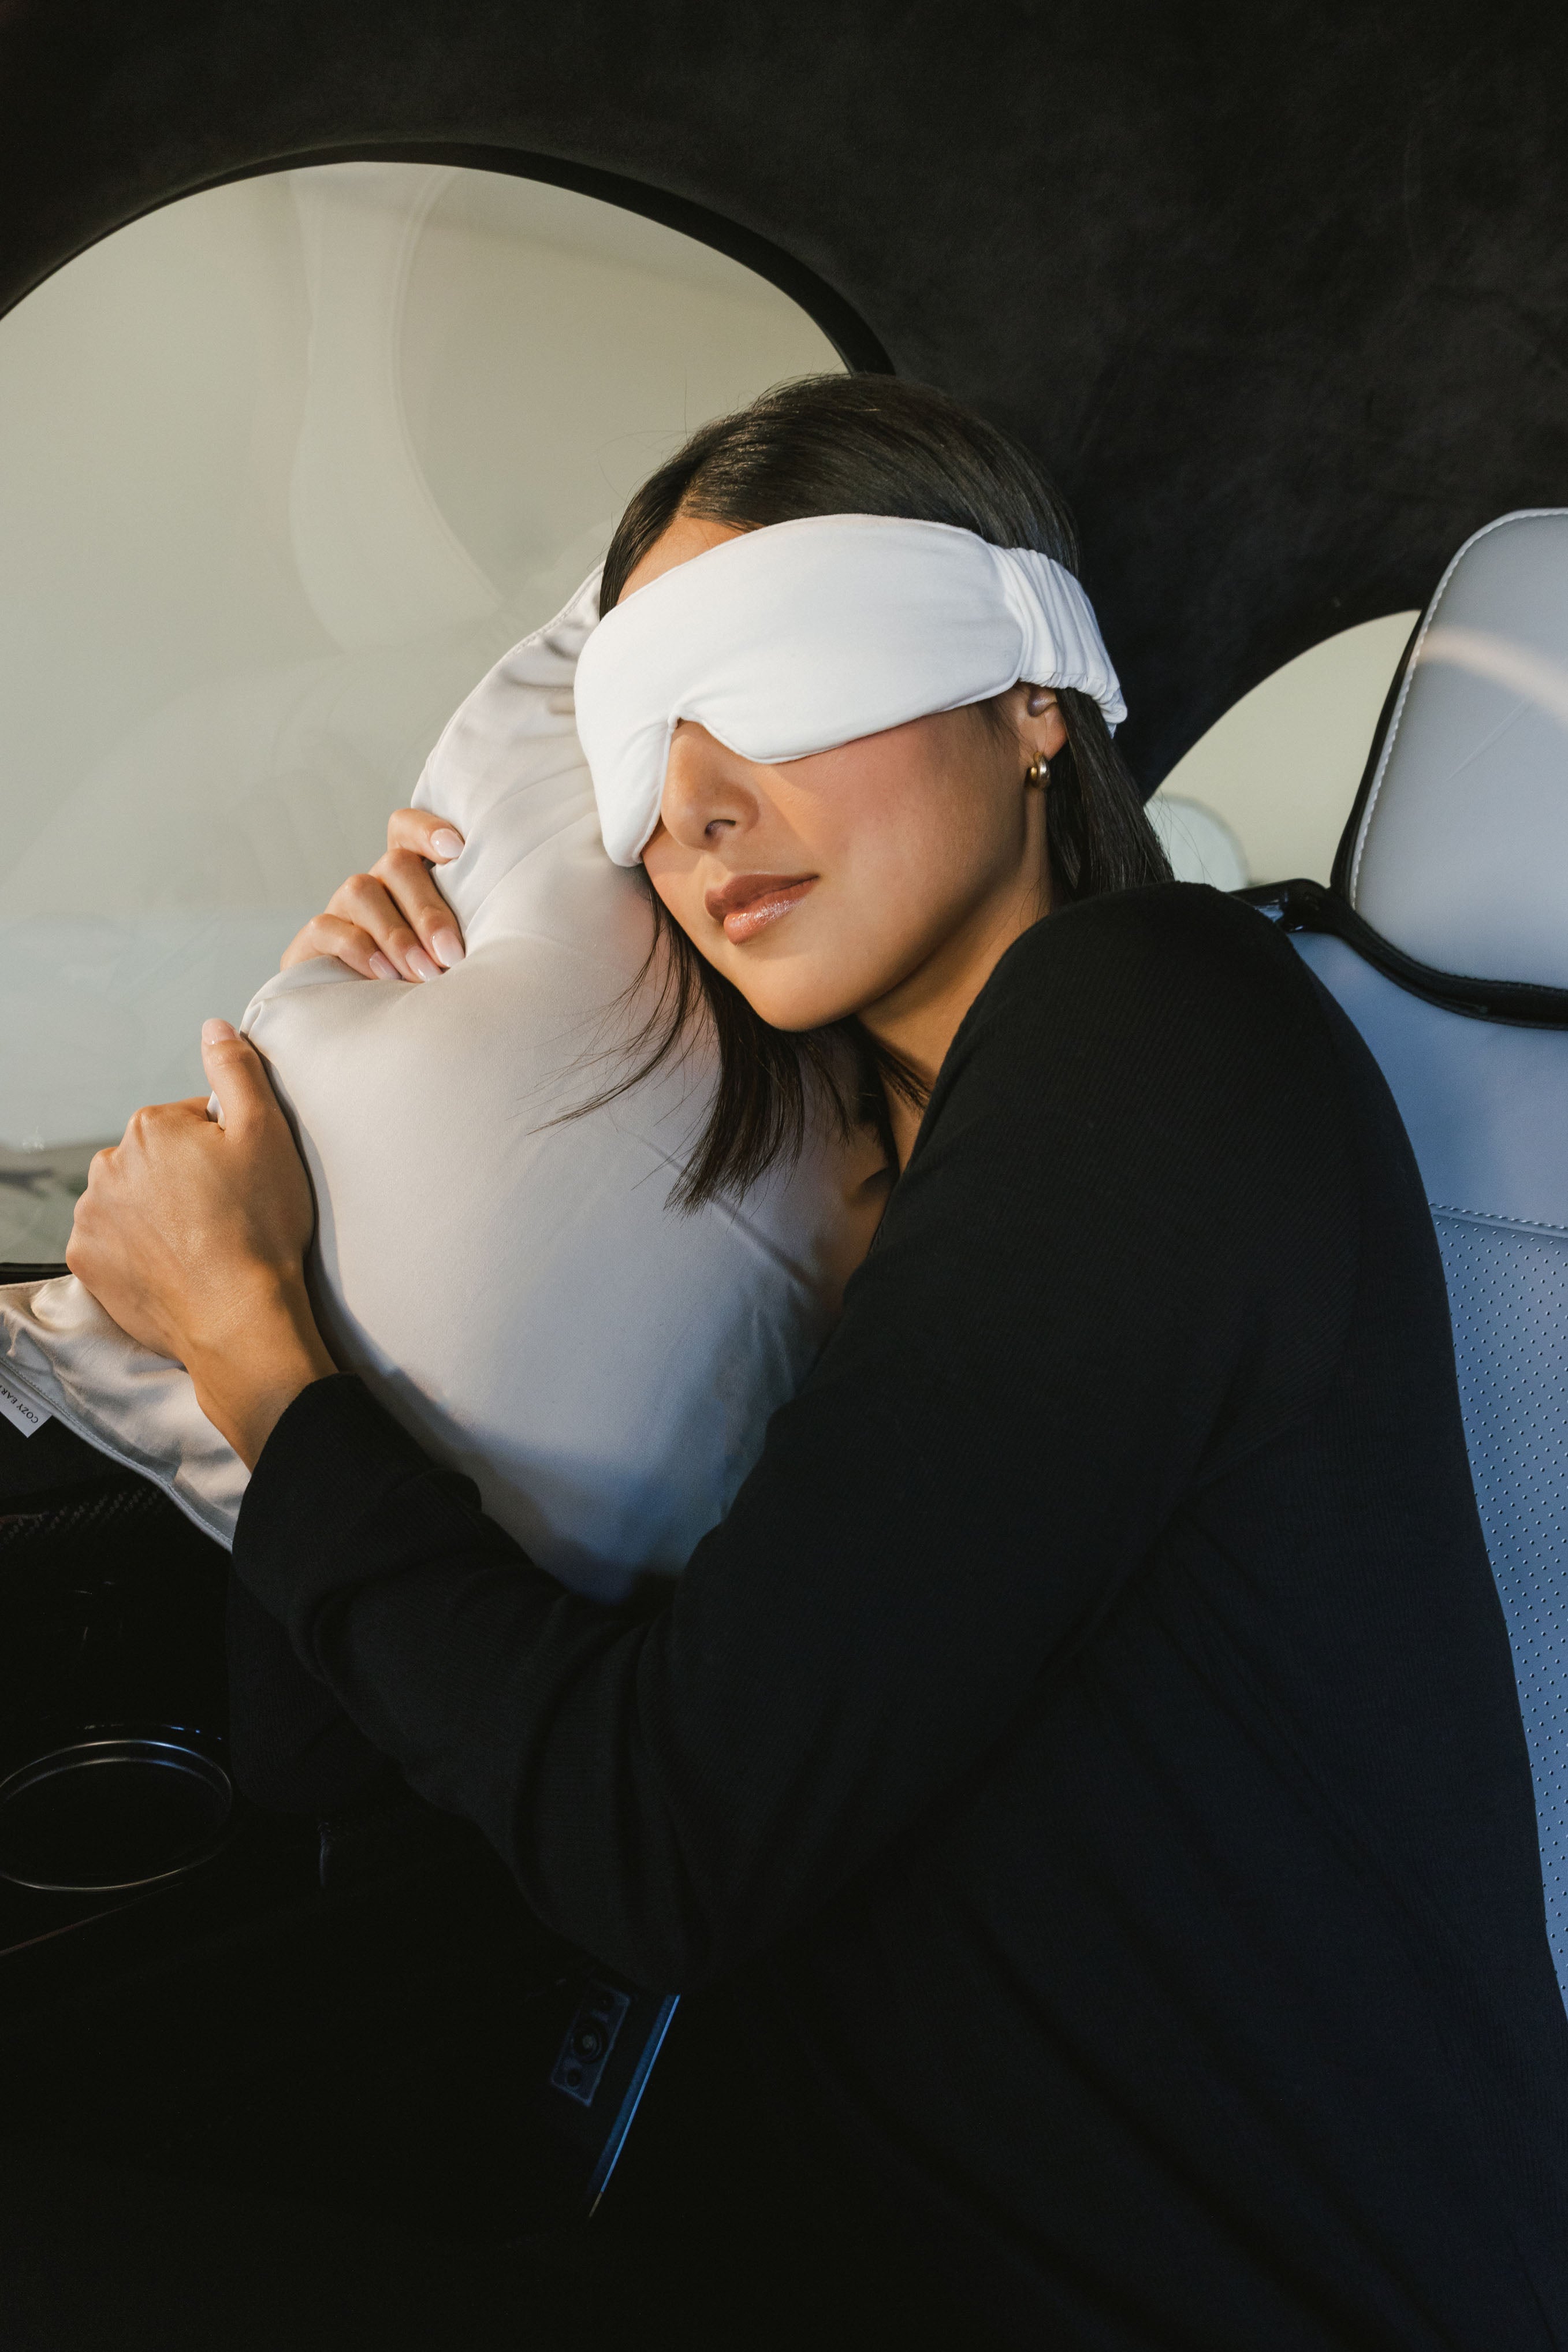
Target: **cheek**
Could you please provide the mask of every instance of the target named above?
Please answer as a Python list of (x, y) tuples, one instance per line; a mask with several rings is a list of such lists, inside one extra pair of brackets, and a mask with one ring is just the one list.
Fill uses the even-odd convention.
[(649, 845), (643, 862), (667, 911), (768, 1022), (785, 1029), (820, 1025), (879, 997), (917, 966), (984, 885), (996, 856), (998, 826), (964, 714), (944, 714), (772, 770), (754, 849), (758, 867), (815, 868), (823, 886), (779, 928), (748, 947), (734, 948), (706, 915), (705, 887), (715, 878), (713, 861), (662, 831)]
[(909, 730), (900, 729), (796, 762), (776, 772), (785, 787), (779, 797), (792, 834), (810, 856), (803, 859), (834, 878), (904, 868), (925, 854), (929, 793), (921, 761), (910, 758)]
[(810, 822), (800, 827), (821, 845), (821, 866), (842, 887), (846, 898), (878, 926), (918, 921), (918, 909), (946, 898), (970, 861), (985, 827), (967, 792), (921, 737), (918, 723), (828, 757), (842, 762), (839, 775), (823, 777), (814, 793)]

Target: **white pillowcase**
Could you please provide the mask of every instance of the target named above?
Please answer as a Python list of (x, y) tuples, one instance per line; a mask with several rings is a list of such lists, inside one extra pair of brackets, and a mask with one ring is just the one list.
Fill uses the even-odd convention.
[[(310, 1171), (319, 1214), (310, 1269), (320, 1323), (338, 1362), (358, 1372), (435, 1458), (474, 1476), (488, 1509), (543, 1566), (580, 1590), (613, 1599), (639, 1570), (675, 1570), (725, 1508), (758, 1451), (768, 1414), (795, 1391), (837, 1313), (843, 1282), (868, 1245), (883, 1198), (873, 1145), (816, 1141), (795, 1170), (728, 1205), (681, 1215), (666, 1199), (710, 1096), (713, 1065), (705, 1050), (577, 1121), (549, 1123), (613, 1076), (629, 1024), (622, 999), (648, 951), (652, 924), (640, 881), (606, 857), (572, 715), (572, 673), (597, 612), (597, 574), (554, 621), (507, 654), (457, 710), (429, 759), (414, 800), (452, 820), (467, 845), (439, 878), (465, 930), (467, 959), (424, 985), (365, 982), (328, 958), (290, 968), (258, 991), (241, 1024), (267, 1060)], [(113, 1457), (145, 1473), (220, 1541), (230, 1541), (247, 1474), (202, 1414), (184, 1370), (131, 1343), (72, 1277), (0, 1290), (0, 1368), (5, 1379)]]

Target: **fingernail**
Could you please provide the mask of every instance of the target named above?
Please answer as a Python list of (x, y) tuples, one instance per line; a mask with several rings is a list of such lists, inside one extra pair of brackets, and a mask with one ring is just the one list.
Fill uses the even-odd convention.
[(213, 1017), (204, 1022), (201, 1034), (204, 1045), (233, 1040), (238, 1035), (232, 1024), (225, 1020)]
[(463, 959), (465, 952), (464, 944), (459, 934), (452, 928), (443, 928), (435, 932), (431, 941), (431, 949), (442, 966), (449, 968)]
[(462, 836), (450, 827), (441, 827), (434, 830), (430, 837), (432, 850), (439, 862), (450, 862), (461, 854), (465, 845)]
[(405, 960), (411, 971), (420, 982), (428, 982), (441, 976), (441, 967), (419, 947), (407, 950)]
[(370, 959), (370, 970), (376, 978), (383, 981), (398, 979), (399, 975), (391, 961), (378, 950), (374, 952)]

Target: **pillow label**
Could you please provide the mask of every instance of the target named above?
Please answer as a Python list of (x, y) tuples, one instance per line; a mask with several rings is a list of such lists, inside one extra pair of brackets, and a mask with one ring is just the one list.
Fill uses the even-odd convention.
[(0, 1416), (20, 1431), (24, 1436), (30, 1436), (53, 1417), (50, 1411), (34, 1402), (4, 1378), (0, 1378)]

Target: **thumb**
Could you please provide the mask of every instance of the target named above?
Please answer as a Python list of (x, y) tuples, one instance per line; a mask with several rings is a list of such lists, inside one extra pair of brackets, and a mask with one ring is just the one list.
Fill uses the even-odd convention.
[(203, 1024), (202, 1055), (204, 1070), (213, 1091), (207, 1115), (226, 1131), (244, 1129), (267, 1114), (275, 1100), (265, 1067), (256, 1050), (225, 1020), (211, 1019)]

